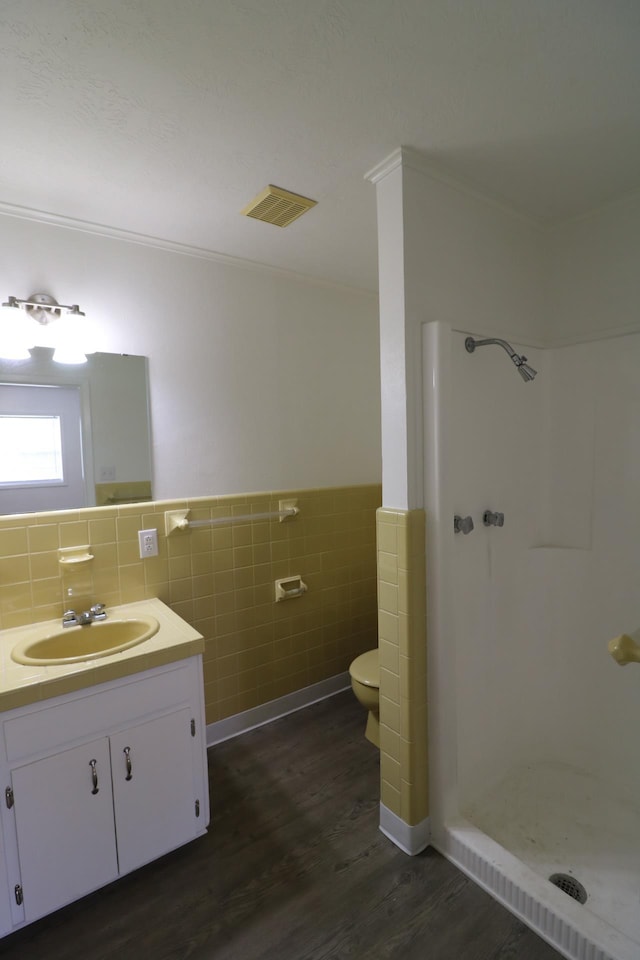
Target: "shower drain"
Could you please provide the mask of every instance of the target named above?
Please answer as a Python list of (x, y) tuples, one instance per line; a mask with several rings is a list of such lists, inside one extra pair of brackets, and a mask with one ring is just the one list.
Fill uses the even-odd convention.
[(549, 878), (550, 882), (556, 886), (572, 898), (582, 904), (586, 903), (587, 899), (587, 893), (583, 885), (571, 875), (560, 873), (554, 873)]

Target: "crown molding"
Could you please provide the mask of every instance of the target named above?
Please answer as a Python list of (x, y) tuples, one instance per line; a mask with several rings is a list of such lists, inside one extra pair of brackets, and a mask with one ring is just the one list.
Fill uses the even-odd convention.
[(600, 217), (605, 216), (610, 212), (614, 213), (620, 209), (628, 209), (630, 205), (640, 202), (640, 189), (637, 189), (614, 197), (601, 203), (597, 206), (589, 210), (568, 217), (560, 218), (549, 221), (548, 225), (551, 231), (559, 231), (566, 227), (570, 229), (574, 225), (595, 220)]
[(640, 321), (637, 322), (601, 330), (594, 330), (557, 337), (535, 338), (529, 334), (521, 335), (505, 327), (482, 324), (471, 325), (453, 324), (451, 330), (464, 336), (483, 337), (499, 337), (517, 343), (519, 347), (543, 350), (551, 350), (607, 340), (640, 334)]
[(235, 268), (247, 269), (286, 279), (309, 283), (367, 297), (377, 298), (378, 291), (343, 283), (264, 263), (247, 259), (184, 243), (173, 241), (102, 224), (12, 204), (0, 201), (0, 215), (58, 227), (95, 236), (131, 243), (180, 255), (212, 262)]
[(365, 173), (364, 179), (376, 184), (386, 177), (390, 173), (403, 164), (403, 153), (407, 149), (400, 147), (395, 150), (379, 163)]
[(542, 231), (549, 229), (546, 221), (532, 216), (494, 195), (483, 191), (473, 184), (453, 176), (446, 171), (426, 159), (422, 153), (414, 148), (403, 146), (395, 150), (365, 174), (365, 179), (377, 184), (399, 167), (411, 169), (460, 193), (479, 201), (513, 217), (517, 218)]
[(551, 348), (557, 348), (568, 347), (582, 344), (607, 340), (628, 336), (636, 335), (640, 333), (640, 322), (637, 322), (602, 330), (589, 331), (579, 334), (573, 334), (568, 336), (552, 338), (546, 345)]

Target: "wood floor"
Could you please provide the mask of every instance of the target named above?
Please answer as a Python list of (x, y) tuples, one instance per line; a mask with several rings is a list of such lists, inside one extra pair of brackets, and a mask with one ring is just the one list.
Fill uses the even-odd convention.
[(364, 715), (349, 691), (211, 749), (209, 755), (212, 820), (208, 835), (75, 904), (0, 941), (0, 956), (6, 960), (185, 960), (396, 960), (559, 960), (559, 955), (433, 850), (410, 859), (378, 831), (378, 753), (363, 737)]

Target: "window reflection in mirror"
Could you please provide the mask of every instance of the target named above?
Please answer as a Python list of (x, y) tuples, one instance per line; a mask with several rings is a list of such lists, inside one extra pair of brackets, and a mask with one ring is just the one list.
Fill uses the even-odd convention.
[[(98, 353), (90, 355), (86, 364), (76, 367), (53, 363), (51, 350), (35, 347), (29, 361), (0, 361), (0, 431), (5, 469), (0, 476), (0, 515), (147, 501), (152, 498), (151, 479), (152, 475), (147, 366), (146, 357)], [(54, 451), (29, 449), (28, 436), (33, 437), (39, 420), (41, 428), (58, 422), (61, 448), (61, 477), (25, 472), (25, 460), (38, 461), (56, 456)]]

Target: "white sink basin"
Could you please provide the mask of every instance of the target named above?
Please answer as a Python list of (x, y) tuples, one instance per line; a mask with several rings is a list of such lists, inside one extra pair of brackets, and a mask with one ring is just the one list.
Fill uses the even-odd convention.
[(30, 633), (29, 637), (14, 647), (11, 652), (12, 659), (18, 663), (28, 665), (50, 665), (76, 663), (108, 656), (141, 643), (155, 635), (159, 629), (159, 624), (155, 617), (148, 615), (141, 615), (131, 618), (96, 621), (88, 625), (51, 630), (50, 625), (41, 635)]

